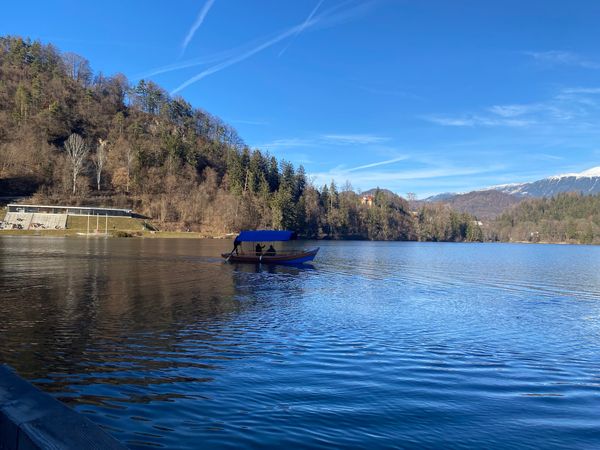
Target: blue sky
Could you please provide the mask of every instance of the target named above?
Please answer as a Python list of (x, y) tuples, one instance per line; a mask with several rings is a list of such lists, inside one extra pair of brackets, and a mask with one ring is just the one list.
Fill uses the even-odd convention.
[(235, 127), (247, 144), (304, 166), (317, 183), (350, 181), (356, 190), (380, 186), (402, 194), (413, 191), (420, 197), (445, 191), (464, 191), (496, 184), (534, 180), (548, 175), (579, 171), (600, 165), (600, 2), (594, 0), (464, 1), (437, 0), (282, 0), (113, 1), (96, 2), (66, 1), (7, 2), (0, 17), (0, 32), (51, 42), (64, 51), (74, 51), (89, 59), (94, 70), (107, 74), (124, 73), (133, 83), (141, 78), (152, 79), (169, 91), (218, 116)]

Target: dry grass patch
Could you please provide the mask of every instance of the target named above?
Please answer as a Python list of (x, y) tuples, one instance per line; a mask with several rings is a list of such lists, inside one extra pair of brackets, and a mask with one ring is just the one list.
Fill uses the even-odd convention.
[[(89, 232), (95, 232), (97, 224), (98, 226), (98, 231), (102, 233), (108, 228), (108, 232), (119, 231), (144, 231), (144, 222), (142, 219), (138, 219), (125, 217), (109, 217), (107, 218), (100, 216), (98, 220), (94, 217), (89, 217)], [(71, 230), (88, 231), (88, 216), (73, 216), (69, 215), (67, 221), (67, 229)]]

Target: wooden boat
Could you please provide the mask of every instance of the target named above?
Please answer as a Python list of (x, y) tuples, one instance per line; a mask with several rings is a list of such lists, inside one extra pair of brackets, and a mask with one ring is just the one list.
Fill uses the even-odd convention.
[(300, 264), (312, 261), (315, 257), (320, 248), (309, 249), (311, 250), (293, 251), (273, 254), (268, 252), (244, 252), (239, 250), (243, 242), (259, 243), (288, 241), (296, 238), (296, 234), (290, 231), (270, 230), (251, 230), (243, 231), (235, 238), (233, 251), (229, 253), (222, 253), (222, 256), (226, 261), (235, 262), (261, 264), (285, 264), (289, 265)]
[(319, 247), (310, 250), (292, 253), (279, 254), (272, 256), (262, 254), (258, 256), (254, 254), (244, 254), (242, 253), (238, 254), (224, 253), (220, 256), (231, 262), (237, 262), (261, 264), (300, 264), (312, 261), (315, 257), (319, 249)]

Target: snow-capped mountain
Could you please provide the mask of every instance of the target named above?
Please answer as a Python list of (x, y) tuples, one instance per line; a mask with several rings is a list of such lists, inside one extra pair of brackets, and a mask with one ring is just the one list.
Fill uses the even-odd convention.
[(549, 177), (550, 178), (557, 178), (555, 179), (568, 177), (583, 178), (587, 178), (600, 177), (600, 166), (599, 166), (584, 171), (579, 173), (572, 173), (560, 175)]
[(525, 183), (518, 183), (495, 186), (491, 186), (489, 189), (497, 190), (505, 193), (522, 197), (550, 197), (563, 192), (579, 192), (585, 194), (600, 194), (600, 166), (578, 173), (570, 173), (548, 177), (537, 181)]
[(493, 218), (499, 214), (508, 207), (515, 204), (528, 197), (550, 197), (565, 192), (578, 192), (589, 195), (594, 194), (600, 194), (600, 167), (595, 167), (579, 173), (570, 173), (553, 176), (532, 182), (497, 185), (466, 193), (444, 193), (432, 196), (423, 201), (428, 202), (438, 202), (447, 204), (457, 210), (467, 212), (481, 218)]

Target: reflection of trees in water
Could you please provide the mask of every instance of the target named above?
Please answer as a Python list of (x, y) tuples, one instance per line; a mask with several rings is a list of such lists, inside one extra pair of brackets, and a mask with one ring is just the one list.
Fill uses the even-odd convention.
[(228, 360), (247, 357), (241, 349), (248, 339), (249, 317), (260, 317), (270, 292), (301, 289), (302, 268), (227, 264), (210, 256), (219, 255), (220, 248), (195, 250), (161, 241), (135, 241), (96, 239), (51, 241), (47, 252), (40, 251), (39, 246), (48, 243), (44, 240), (27, 241), (28, 248), (13, 257), (9, 252), (0, 257), (1, 268), (13, 267), (0, 273), (0, 284), (12, 277), (13, 289), (6, 292), (2, 302), (4, 319), (0, 325), (0, 359), (12, 365), (24, 376), (38, 380), (38, 384), (71, 404), (105, 405), (118, 408), (118, 403), (142, 403), (179, 396), (171, 387), (179, 383), (202, 383), (212, 380), (217, 369)]
[(8, 258), (12, 261), (14, 271), (2, 271), (2, 277), (16, 276), (16, 287), (4, 293), (2, 333), (4, 337), (0, 343), (1, 358), (29, 376), (41, 376), (51, 371), (67, 372), (75, 364), (93, 357), (98, 348), (117, 348), (141, 336), (145, 347), (170, 345), (166, 340), (175, 330), (183, 328), (190, 323), (218, 320), (220, 316), (237, 311), (242, 305), (234, 299), (235, 289), (230, 271), (217, 264), (194, 264), (171, 257), (166, 263), (159, 258), (137, 258), (133, 255), (111, 255), (107, 242), (113, 245), (119, 242), (100, 239), (90, 239), (64, 243), (66, 247), (64, 254), (46, 256), (32, 252), (13, 257), (6, 255), (1, 259), (3, 268), (10, 265)]

